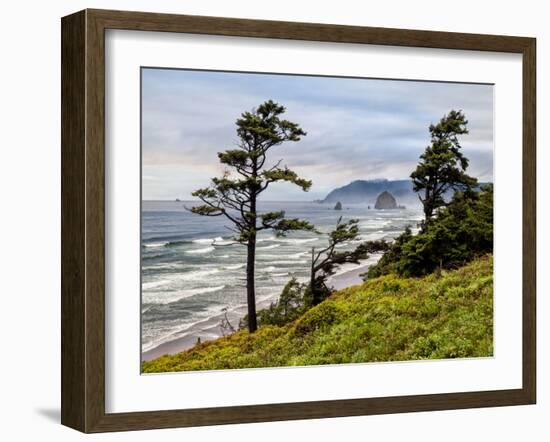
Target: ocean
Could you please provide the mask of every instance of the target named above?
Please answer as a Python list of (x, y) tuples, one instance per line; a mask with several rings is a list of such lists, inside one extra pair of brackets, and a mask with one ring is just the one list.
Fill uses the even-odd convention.
[[(226, 312), (231, 324), (236, 327), (240, 318), (246, 314), (246, 289), (245, 284), (246, 246), (233, 243), (229, 222), (223, 217), (202, 217), (186, 210), (197, 202), (142, 201), (142, 276), (141, 317), (142, 352), (151, 354), (160, 346), (179, 341), (195, 342), (199, 337), (203, 341), (221, 336), (220, 320)], [(360, 235), (357, 241), (395, 238), (409, 225), (414, 229), (422, 217), (420, 209), (379, 210), (369, 209), (366, 204), (344, 204), (341, 211), (334, 210), (333, 205), (310, 202), (261, 202), (260, 211), (285, 210), (288, 218), (303, 218), (314, 224), (321, 234), (306, 232), (293, 232), (284, 237), (277, 237), (270, 231), (259, 232), (257, 247), (256, 278), (256, 291), (257, 303), (260, 308), (275, 300), (286, 283), (294, 276), (299, 280), (307, 281), (312, 247), (319, 248), (327, 245), (327, 232), (334, 228), (339, 217), (346, 221), (353, 218), (359, 220)], [(353, 265), (347, 265), (340, 272), (353, 271)], [(358, 244), (349, 244), (343, 247), (353, 248)]]

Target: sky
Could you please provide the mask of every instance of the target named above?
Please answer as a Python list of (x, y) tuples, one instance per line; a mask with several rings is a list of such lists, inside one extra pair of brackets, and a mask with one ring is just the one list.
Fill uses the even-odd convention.
[(147, 200), (189, 200), (193, 190), (208, 185), (212, 177), (221, 175), (224, 169), (218, 162), (217, 152), (235, 148), (237, 141), (235, 121), (245, 111), (250, 111), (270, 98), (286, 107), (284, 118), (299, 124), (308, 134), (300, 141), (284, 143), (271, 149), (272, 164), (279, 160), (302, 177), (314, 181), (311, 190), (306, 193), (295, 186), (285, 183), (273, 183), (264, 194), (264, 200), (281, 201), (322, 199), (333, 189), (359, 179), (407, 179), (430, 140), (428, 128), (431, 123), (436, 123), (452, 109), (464, 111), (468, 122), (469, 134), (460, 137), (463, 152), (470, 161), (469, 174), (484, 182), (493, 181), (493, 86), (476, 84), (284, 75), (142, 68), (142, 199)]

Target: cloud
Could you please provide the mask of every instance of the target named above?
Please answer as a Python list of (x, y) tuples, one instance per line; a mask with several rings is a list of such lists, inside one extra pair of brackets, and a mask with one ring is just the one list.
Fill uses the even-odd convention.
[(149, 178), (143, 180), (144, 199), (188, 198), (192, 190), (208, 184), (209, 178), (219, 174), (222, 169), (217, 160), (217, 152), (234, 147), (237, 141), (234, 122), (243, 111), (250, 110), (267, 99), (278, 101), (287, 108), (285, 118), (299, 123), (308, 134), (300, 142), (283, 144), (272, 149), (272, 160), (284, 159), (283, 163), (315, 183), (310, 194), (304, 194), (298, 189), (283, 185), (270, 189), (268, 199), (308, 199), (321, 198), (334, 187), (343, 185), (355, 179), (387, 178), (392, 179), (406, 178), (417, 163), (418, 157), (429, 142), (428, 125), (436, 122), (451, 109), (463, 109), (469, 121), (469, 134), (461, 138), (465, 155), (470, 158), (470, 173), (484, 181), (492, 180), (493, 126), (493, 88), (489, 85), (316, 77), (173, 70), (145, 69), (143, 73), (142, 96), (142, 116), (143, 168)]

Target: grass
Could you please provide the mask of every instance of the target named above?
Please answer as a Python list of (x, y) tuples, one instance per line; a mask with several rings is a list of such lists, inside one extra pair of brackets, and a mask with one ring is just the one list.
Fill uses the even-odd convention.
[(369, 280), (362, 284), (338, 291), (295, 321), (285, 326), (263, 326), (254, 334), (241, 330), (229, 336), (202, 343), (189, 350), (173, 355), (168, 355), (142, 363), (144, 373), (183, 371), (351, 363), (493, 356), (493, 268), (492, 255), (477, 259), (457, 270), (445, 271), (439, 276), (434, 274), (420, 278), (401, 278), (394, 275), (388, 275)]

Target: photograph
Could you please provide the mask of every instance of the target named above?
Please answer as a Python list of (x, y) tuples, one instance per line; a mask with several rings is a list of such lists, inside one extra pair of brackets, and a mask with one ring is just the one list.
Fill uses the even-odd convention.
[(141, 374), (193, 371), (287, 367), (493, 357), (493, 210), (494, 84), (224, 71), (141, 67), (141, 227), (141, 315)]

